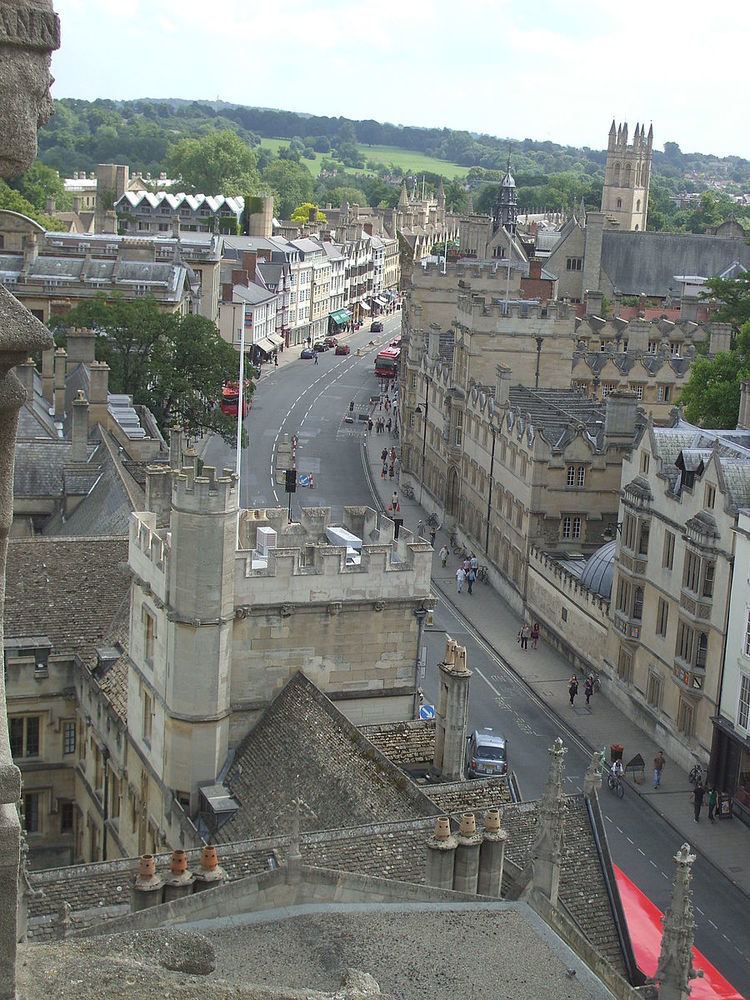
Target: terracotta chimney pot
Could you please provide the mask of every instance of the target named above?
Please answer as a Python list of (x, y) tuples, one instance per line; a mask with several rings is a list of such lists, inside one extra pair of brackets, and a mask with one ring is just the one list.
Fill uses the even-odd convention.
[(473, 837), (476, 833), (476, 816), (472, 813), (466, 813), (461, 816), (459, 831), (461, 836), (466, 837)]
[(436, 820), (434, 834), (435, 839), (440, 840), (446, 840), (450, 838), (451, 834), (449, 817), (440, 817)]
[(177, 876), (181, 875), (187, 871), (187, 853), (183, 850), (173, 850), (170, 868), (173, 875)]
[(155, 856), (148, 854), (143, 854), (139, 860), (138, 875), (139, 879), (146, 880), (154, 877), (156, 872), (156, 865)]
[(485, 813), (484, 820), (484, 827), (487, 832), (496, 832), (500, 830), (501, 822), (500, 810), (496, 808), (492, 808)]
[(213, 871), (218, 866), (218, 859), (216, 850), (214, 846), (204, 846), (202, 850), (201, 863), (201, 867), (206, 871)]

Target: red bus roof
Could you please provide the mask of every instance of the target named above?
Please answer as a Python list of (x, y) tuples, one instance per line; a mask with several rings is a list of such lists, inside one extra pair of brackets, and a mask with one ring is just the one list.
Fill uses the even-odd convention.
[(385, 358), (398, 359), (400, 354), (400, 347), (389, 347), (378, 352), (377, 358)]
[[(646, 976), (653, 977), (656, 971), (662, 938), (662, 911), (614, 864), (615, 876), (625, 915), (636, 961), (640, 969)], [(694, 967), (703, 971), (703, 977), (691, 981), (690, 1000), (745, 1000), (742, 996), (694, 946), (692, 950)]]

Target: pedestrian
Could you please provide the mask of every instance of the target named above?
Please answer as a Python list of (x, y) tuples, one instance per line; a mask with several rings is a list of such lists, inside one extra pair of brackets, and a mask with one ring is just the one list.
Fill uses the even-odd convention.
[(590, 699), (594, 691), (593, 675), (591, 673), (586, 679), (584, 685), (584, 692), (586, 700), (586, 706), (590, 708)]
[(539, 639), (540, 635), (540, 627), (538, 622), (534, 622), (531, 631), (532, 649), (537, 649)]
[(418, 520), (416, 532), (418, 537), (422, 539), (424, 527), (424, 523), (421, 518), (420, 520)]
[(475, 578), (478, 571), (479, 565), (476, 555), (472, 552), (470, 559), (470, 568), (475, 572)]
[(456, 572), (457, 590), (458, 595), (463, 592), (463, 585), (466, 578), (466, 574), (463, 568), (463, 566), (459, 566)]
[(716, 788), (712, 787), (709, 791), (708, 796), (708, 817), (710, 822), (716, 822), (714, 817), (718, 804), (718, 793)]
[(381, 462), (385, 464), (388, 458), (388, 452), (387, 448), (384, 448), (381, 453)]
[(386, 422), (386, 429), (389, 434), (391, 433), (392, 424), (392, 420), (390, 416), (389, 416)]
[(395, 471), (394, 466), (392, 463), (389, 466), (389, 479), (393, 481)]
[(470, 568), (466, 576), (468, 587), (468, 592), (470, 596), (473, 591), (473, 585), (476, 579), (476, 574), (474, 569)]
[(430, 542), (433, 547), (434, 547), (436, 535), (436, 528), (432, 527), (430, 529)]
[(525, 621), (521, 628), (519, 633), (521, 649), (526, 652), (528, 648), (528, 643), (530, 635), (530, 629), (527, 623)]
[(387, 475), (387, 466), (385, 462), (384, 462), (382, 466), (381, 475), (381, 479), (385, 479)]
[(445, 543), (441, 548), (439, 552), (442, 567), (445, 567), (447, 564), (447, 560), (449, 555), (449, 551)]
[(654, 789), (658, 789), (661, 785), (662, 774), (665, 764), (665, 757), (663, 752), (660, 748), (655, 757), (653, 763), (653, 785)]
[(278, 367), (279, 362), (278, 359), (278, 354), (274, 354), (274, 366), (277, 367)]
[(314, 364), (317, 365), (318, 365), (318, 353), (316, 352), (314, 352)]
[(368, 425), (368, 432), (371, 432), (374, 426), (373, 421), (369, 416), (367, 421)]
[(391, 501), (391, 506), (394, 513), (400, 509), (399, 505), (399, 501), (398, 492), (394, 490), (392, 494)]
[(701, 809), (705, 791), (703, 784), (699, 781), (695, 786), (692, 793), (694, 804), (694, 819), (696, 823), (699, 822)]
[(392, 446), (390, 452), (390, 457), (391, 461), (395, 463), (395, 462), (397, 458), (397, 453), (395, 447)]
[(578, 681), (577, 677), (574, 673), (570, 678), (569, 685), (569, 689), (570, 705), (574, 707), (574, 701), (578, 693)]
[(473, 567), (471, 565), (471, 561), (470, 556), (466, 555), (463, 561), (463, 567), (464, 571), (468, 574), (469, 570)]

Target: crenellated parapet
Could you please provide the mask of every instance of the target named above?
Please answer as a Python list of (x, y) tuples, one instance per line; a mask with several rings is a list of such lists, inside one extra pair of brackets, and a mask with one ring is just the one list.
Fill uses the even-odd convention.
[(469, 325), (474, 329), (483, 329), (482, 319), (487, 318), (493, 322), (486, 324), (487, 329), (495, 328), (497, 321), (510, 320), (524, 320), (539, 321), (552, 327), (556, 322), (566, 320), (570, 322), (571, 331), (574, 327), (574, 314), (569, 304), (563, 301), (545, 302), (517, 299), (510, 300), (475, 294), (459, 294), (457, 303), (458, 323), (465, 325)]
[(185, 468), (173, 477), (172, 486), (172, 506), (177, 511), (186, 513), (205, 514), (223, 514), (237, 507), (236, 474), (230, 470), (224, 470), (223, 476), (217, 476), (214, 467), (205, 466), (199, 476), (193, 468)]

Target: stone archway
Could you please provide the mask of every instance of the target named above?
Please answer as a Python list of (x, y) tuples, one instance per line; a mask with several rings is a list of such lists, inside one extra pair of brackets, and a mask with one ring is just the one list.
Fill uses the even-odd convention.
[(458, 472), (454, 466), (448, 469), (447, 480), (447, 485), (445, 503), (445, 513), (447, 517), (457, 518), (459, 509), (460, 487)]

